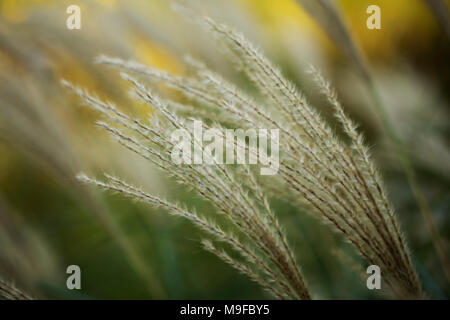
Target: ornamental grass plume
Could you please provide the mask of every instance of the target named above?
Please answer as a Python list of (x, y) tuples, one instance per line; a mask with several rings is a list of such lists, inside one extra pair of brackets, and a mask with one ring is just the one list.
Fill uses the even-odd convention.
[[(101, 113), (105, 119), (96, 124), (108, 132), (117, 142), (146, 159), (182, 184), (192, 189), (215, 207), (217, 212), (231, 224), (217, 223), (222, 220), (204, 216), (173, 202), (148, 193), (116, 177), (107, 174), (104, 182), (80, 173), (79, 180), (166, 209), (170, 214), (187, 219), (212, 236), (202, 242), (205, 248), (259, 284), (277, 299), (311, 299), (311, 294), (282, 227), (267, 198), (274, 191), (256, 175), (254, 166), (245, 165), (229, 166), (218, 163), (214, 156), (209, 159), (215, 165), (175, 164), (170, 157), (175, 144), (169, 138), (175, 129), (190, 131), (192, 118), (203, 119), (206, 127), (216, 129), (220, 133), (227, 127), (279, 129), (280, 159), (278, 174), (271, 177), (271, 183), (285, 186), (304, 208), (328, 222), (346, 238), (369, 263), (380, 266), (384, 283), (394, 298), (422, 298), (421, 286), (399, 227), (380, 178), (357, 127), (346, 115), (333, 89), (315, 69), (310, 70), (313, 77), (334, 108), (335, 115), (351, 142), (344, 143), (290, 81), (252, 44), (241, 34), (226, 25), (217, 23), (208, 17), (195, 19), (219, 42), (238, 69), (244, 72), (266, 99), (260, 102), (201, 63), (190, 58), (186, 59), (194, 71), (191, 76), (177, 76), (131, 61), (100, 56), (96, 63), (108, 65), (121, 70), (121, 75), (131, 86), (134, 96), (146, 103), (152, 110), (151, 122), (127, 116), (111, 103), (103, 101), (64, 80), (63, 84), (75, 92), (88, 105)], [(156, 85), (162, 82), (183, 94), (193, 106), (161, 98), (156, 93)], [(256, 153), (255, 147), (246, 143), (245, 148), (248, 154)]]
[[(416, 200), (418, 208), (422, 216), (436, 251), (444, 272), (449, 282), (450, 280), (450, 262), (447, 257), (446, 250), (446, 245), (438, 229), (430, 206), (423, 190), (419, 183), (410, 155), (411, 151), (407, 149), (405, 143), (399, 134), (398, 129), (394, 124), (389, 116), (388, 110), (381, 98), (379, 90), (372, 73), (361, 50), (359, 48), (349, 29), (346, 24), (345, 20), (335, 3), (331, 0), (319, 0), (315, 1), (303, 0), (296, 0), (301, 5), (321, 27), (337, 47), (340, 47), (354, 63), (366, 85), (369, 93), (374, 104), (376, 112), (381, 121), (383, 127), (389, 140), (392, 145), (396, 160), (400, 165), (410, 186), (412, 192)], [(441, 0), (423, 0), (430, 8), (442, 26), (447, 35), (450, 35), (450, 23), (447, 5)]]

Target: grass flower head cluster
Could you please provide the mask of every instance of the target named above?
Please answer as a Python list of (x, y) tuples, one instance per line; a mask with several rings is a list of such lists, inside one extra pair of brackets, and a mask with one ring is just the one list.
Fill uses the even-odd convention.
[[(201, 63), (190, 58), (186, 60), (195, 72), (189, 76), (177, 76), (131, 61), (101, 56), (96, 62), (119, 69), (123, 78), (128, 81), (136, 96), (155, 111), (150, 122), (131, 117), (117, 109), (113, 104), (105, 102), (63, 80), (64, 85), (70, 88), (90, 106), (103, 114), (105, 120), (96, 122), (124, 147), (146, 159), (182, 184), (191, 188), (215, 207), (217, 212), (230, 222), (230, 226), (220, 225), (216, 222), (182, 206), (148, 193), (110, 174), (103, 182), (80, 173), (79, 180), (99, 186), (165, 209), (171, 214), (187, 219), (211, 235), (210, 239), (202, 241), (205, 248), (259, 284), (278, 299), (310, 299), (311, 295), (292, 249), (267, 197), (274, 192), (279, 196), (285, 195), (278, 190), (285, 190), (308, 210), (328, 222), (345, 237), (370, 264), (378, 265), (382, 271), (383, 282), (396, 298), (420, 298), (422, 294), (420, 283), (381, 180), (371, 160), (363, 139), (356, 126), (345, 113), (333, 89), (315, 69), (311, 68), (312, 76), (334, 109), (336, 118), (349, 138), (349, 143), (342, 142), (330, 127), (291, 82), (253, 45), (240, 33), (205, 16), (199, 19), (202, 26), (216, 38), (239, 70), (243, 71), (266, 99), (260, 102)], [(229, 166), (222, 164), (211, 165), (173, 164), (170, 153), (175, 144), (170, 138), (172, 131), (177, 129), (190, 130), (192, 118), (204, 120), (204, 126), (222, 132), (228, 127), (279, 129), (280, 160), (278, 173), (269, 184), (281, 187), (271, 188), (255, 172), (254, 167), (247, 165)], [(140, 79), (145, 79), (152, 85), (163, 83), (185, 95), (193, 106), (161, 98)], [(254, 146), (244, 145), (248, 154), (258, 153)], [(223, 136), (227, 143), (237, 143)], [(212, 157), (211, 163), (218, 161)]]

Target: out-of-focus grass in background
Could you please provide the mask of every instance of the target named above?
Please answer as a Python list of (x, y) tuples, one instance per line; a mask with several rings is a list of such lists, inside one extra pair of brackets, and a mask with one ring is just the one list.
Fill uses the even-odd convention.
[[(238, 83), (247, 85), (240, 75), (231, 72), (228, 63), (211, 41), (190, 23), (171, 10), (169, 1), (148, 0), (144, 1), (30, 1), (2, 0), (0, 4), (0, 236), (0, 275), (15, 282), (37, 296), (59, 298), (265, 298), (258, 287), (213, 256), (203, 251), (198, 243), (199, 231), (184, 221), (168, 217), (162, 212), (118, 197), (100, 193), (74, 180), (77, 171), (120, 173), (146, 188), (196, 207), (199, 212), (212, 209), (188, 192), (168, 181), (146, 163), (114, 144), (92, 124), (97, 115), (82, 107), (62, 90), (58, 80), (64, 78), (80, 84), (114, 102), (122, 109), (145, 116), (148, 110), (127, 97), (125, 83), (105, 67), (94, 65), (93, 59), (101, 53), (137, 60), (176, 73), (183, 73), (187, 68), (181, 59), (186, 53), (203, 60)], [(423, 0), (339, 0), (338, 4), (352, 34), (368, 60), (383, 100), (396, 127), (406, 143), (439, 229), (445, 239), (449, 237), (450, 188), (449, 113), (450, 71), (448, 66), (449, 40)], [(326, 115), (329, 111), (323, 101), (315, 95), (304, 75), (305, 66), (311, 62), (324, 70), (338, 88), (338, 92), (349, 113), (360, 122), (384, 176), (427, 292), (433, 298), (448, 297), (450, 289), (408, 186), (386, 145), (382, 127), (373, 109), (373, 103), (354, 66), (314, 20), (294, 0), (218, 0), (214, 1), (195, 1), (204, 12), (239, 28), (264, 50), (300, 88), (311, 94), (311, 99)], [(376, 296), (365, 288), (365, 282), (332, 252), (339, 251), (353, 252), (337, 235), (291, 204), (274, 200), (274, 206), (297, 252), (310, 285), (321, 298), (368, 298)], [(65, 268), (71, 264), (80, 265), (82, 272), (82, 291), (65, 290)], [(367, 30), (365, 9), (372, 3), (381, 6), (382, 30)], [(66, 9), (71, 3), (81, 6), (82, 30), (66, 29)]]

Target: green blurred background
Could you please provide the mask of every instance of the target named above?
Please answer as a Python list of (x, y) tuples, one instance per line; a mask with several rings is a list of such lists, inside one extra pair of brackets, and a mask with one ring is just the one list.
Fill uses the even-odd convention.
[[(127, 86), (113, 70), (92, 63), (98, 54), (131, 58), (180, 75), (188, 70), (181, 57), (187, 53), (203, 61), (237, 83), (245, 86), (245, 80), (231, 70), (230, 64), (210, 39), (190, 22), (171, 10), (170, 1), (156, 0), (128, 1), (122, 0), (74, 1), (0, 0), (0, 276), (38, 297), (64, 299), (80, 298), (173, 299), (261, 299), (269, 298), (258, 286), (202, 249), (199, 240), (205, 235), (187, 222), (168, 216), (165, 212), (81, 185), (74, 177), (81, 170), (95, 175), (104, 172), (117, 174), (150, 191), (184, 203), (205, 214), (212, 212), (212, 207), (181, 186), (175, 184), (144, 161), (124, 150), (93, 125), (98, 115), (84, 107), (60, 86), (59, 81), (64, 78), (87, 88), (101, 97), (115, 102), (120, 109), (140, 117), (148, 116), (145, 107), (129, 98)], [(351, 33), (367, 60), (383, 101), (397, 130), (406, 143), (420, 183), (432, 208), (433, 217), (446, 244), (450, 233), (450, 107), (449, 33), (444, 32), (449, 23), (435, 16), (425, 0), (338, 0), (337, 5)], [(319, 67), (332, 82), (348, 112), (359, 122), (384, 177), (426, 291), (431, 298), (447, 299), (450, 287), (409, 187), (394, 158), (368, 92), (353, 62), (314, 19), (295, 0), (193, 0), (200, 13), (210, 15), (239, 29), (255, 43), (309, 96), (311, 101), (327, 116), (330, 110), (314, 88), (304, 68), (310, 63)], [(288, 202), (272, 199), (272, 204), (287, 232), (309, 284), (316, 297), (326, 299), (381, 298), (365, 288), (365, 282), (341, 255), (351, 256), (357, 264), (365, 265), (339, 235), (304, 211)], [(80, 265), (82, 272), (82, 290), (67, 290), (65, 285), (67, 265)], [(74, 3), (81, 7), (82, 30), (68, 30), (66, 7)], [(366, 9), (372, 3), (381, 7), (382, 30), (368, 30)]]

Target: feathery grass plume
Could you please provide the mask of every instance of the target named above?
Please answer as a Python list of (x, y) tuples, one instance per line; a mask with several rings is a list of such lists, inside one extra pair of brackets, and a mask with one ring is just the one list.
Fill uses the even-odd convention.
[[(223, 216), (233, 224), (239, 236), (223, 230), (213, 223), (168, 201), (153, 196), (114, 177), (107, 176), (108, 182), (102, 182), (79, 175), (80, 180), (98, 185), (103, 188), (115, 191), (166, 209), (172, 214), (184, 217), (214, 236), (218, 240), (226, 243), (241, 255), (243, 261), (236, 260), (222, 250), (216, 250), (210, 245), (206, 245), (210, 250), (261, 285), (276, 297), (283, 299), (309, 299), (310, 295), (307, 289), (297, 263), (278, 222), (258, 187), (252, 171), (248, 166), (244, 169), (248, 179), (254, 183), (253, 188), (244, 188), (236, 178), (236, 174), (226, 166), (218, 164), (216, 157), (209, 156), (209, 161), (216, 166), (177, 165), (172, 161), (170, 153), (175, 144), (169, 138), (172, 130), (177, 129), (190, 130), (187, 121), (167, 109), (167, 105), (153, 93), (147, 90), (140, 82), (126, 74), (121, 75), (134, 86), (136, 95), (158, 110), (159, 122), (154, 122), (154, 128), (140, 121), (129, 117), (110, 105), (98, 100), (74, 87), (66, 84), (74, 90), (86, 101), (105, 116), (108, 122), (96, 123), (111, 134), (123, 146), (147, 159), (181, 183), (193, 189), (206, 200), (210, 201)], [(195, 141), (202, 154), (204, 149)]]
[[(335, 110), (335, 116), (341, 124), (345, 133), (350, 137), (351, 141), (350, 145), (354, 153), (353, 157), (355, 162), (362, 167), (361, 174), (361, 178), (362, 186), (370, 191), (369, 196), (371, 201), (377, 201), (384, 209), (383, 214), (386, 225), (388, 227), (387, 232), (394, 236), (394, 243), (399, 246), (399, 252), (404, 254), (404, 262), (413, 270), (411, 260), (408, 254), (405, 242), (401, 234), (392, 209), (389, 203), (380, 178), (378, 173), (373, 164), (371, 163), (368, 148), (364, 145), (362, 135), (357, 130), (357, 125), (350, 119), (346, 115), (342, 107), (337, 98), (336, 92), (315, 68), (311, 66), (310, 71), (321, 90)], [(413, 273), (413, 275), (418, 284), (417, 274)], [(379, 209), (375, 208), (379, 214)], [(375, 199), (373, 195), (377, 196)]]
[[(345, 114), (332, 89), (316, 71), (314, 75), (335, 109), (337, 118), (352, 141), (350, 145), (341, 142), (328, 125), (306, 99), (257, 48), (242, 35), (227, 26), (205, 17), (200, 19), (201, 25), (214, 35), (227, 48), (233, 59), (268, 99), (263, 103), (257, 103), (247, 94), (201, 64), (194, 63), (195, 75), (191, 77), (175, 76), (134, 62), (102, 56), (97, 61), (146, 78), (152, 83), (164, 82), (197, 103), (197, 107), (208, 114), (212, 124), (204, 127), (216, 129), (228, 143), (245, 148), (248, 154), (258, 153), (253, 146), (227, 139), (221, 122), (224, 118), (248, 127), (277, 128), (280, 132), (280, 167), (275, 180), (290, 188), (291, 192), (315, 214), (322, 217), (342, 233), (370, 263), (380, 266), (384, 281), (396, 298), (418, 298), (422, 296), (420, 283), (378, 174), (370, 160), (369, 153), (353, 123)], [(185, 217), (240, 253), (242, 260), (237, 260), (208, 241), (202, 242), (206, 248), (267, 289), (276, 297), (309, 299), (310, 295), (291, 249), (266, 197), (266, 188), (253, 173), (253, 169), (246, 165), (235, 168), (217, 164), (216, 159), (205, 152), (213, 166), (175, 165), (169, 155), (175, 144), (168, 138), (174, 129), (191, 130), (190, 118), (170, 109), (174, 104), (163, 100), (129, 74), (121, 73), (134, 89), (135, 95), (158, 111), (155, 116), (159, 119), (151, 125), (125, 115), (112, 106), (67, 83), (80, 96), (91, 106), (102, 113), (106, 120), (97, 123), (125, 147), (147, 159), (181, 183), (191, 188), (215, 206), (234, 226), (238, 235), (221, 229), (213, 223), (165, 200), (149, 195), (119, 179), (107, 175), (106, 183), (81, 175), (80, 180), (165, 208), (173, 214)], [(176, 111), (183, 108), (183, 104), (177, 104)]]
[[(367, 86), (369, 93), (373, 100), (377, 113), (381, 120), (382, 124), (391, 143), (398, 161), (406, 177), (417, 203), (420, 212), (427, 228), (441, 264), (448, 281), (450, 281), (450, 263), (447, 256), (444, 242), (436, 226), (429, 203), (418, 182), (413, 164), (408, 151), (403, 140), (399, 135), (387, 112), (386, 107), (381, 99), (379, 91), (365, 58), (348, 29), (344, 20), (338, 9), (332, 0), (319, 0), (315, 1), (303, 0), (296, 0), (321, 26), (335, 44), (340, 47), (354, 62)], [(440, 0), (425, 0), (444, 28), (448, 35), (450, 35), (450, 23), (447, 6)]]
[(0, 300), (33, 300), (33, 298), (16, 287), (15, 285), (4, 280), (0, 277)]
[(279, 109), (285, 115), (287, 123), (293, 123), (291, 128), (298, 133), (297, 137), (292, 137), (291, 142), (298, 147), (291, 149), (291, 155), (295, 158), (302, 160), (303, 168), (293, 167), (287, 162), (285, 168), (281, 163), (280, 172), (291, 186), (301, 194), (315, 208), (338, 227), (369, 261), (382, 267), (384, 275), (388, 274), (391, 289), (401, 296), (421, 297), (420, 284), (405, 247), (404, 241), (400, 235), (392, 212), (375, 171), (369, 159), (368, 152), (363, 146), (362, 137), (356, 133), (355, 127), (342, 111), (335, 98), (329, 91), (330, 97), (337, 109), (337, 114), (347, 133), (353, 141), (352, 149), (338, 141), (331, 130), (316, 112), (308, 104), (305, 98), (296, 90), (264, 56), (240, 34), (226, 26), (218, 24), (207, 18), (203, 20), (209, 28), (224, 40), (245, 64), (245, 70), (258, 87), (271, 99), (274, 107)]

